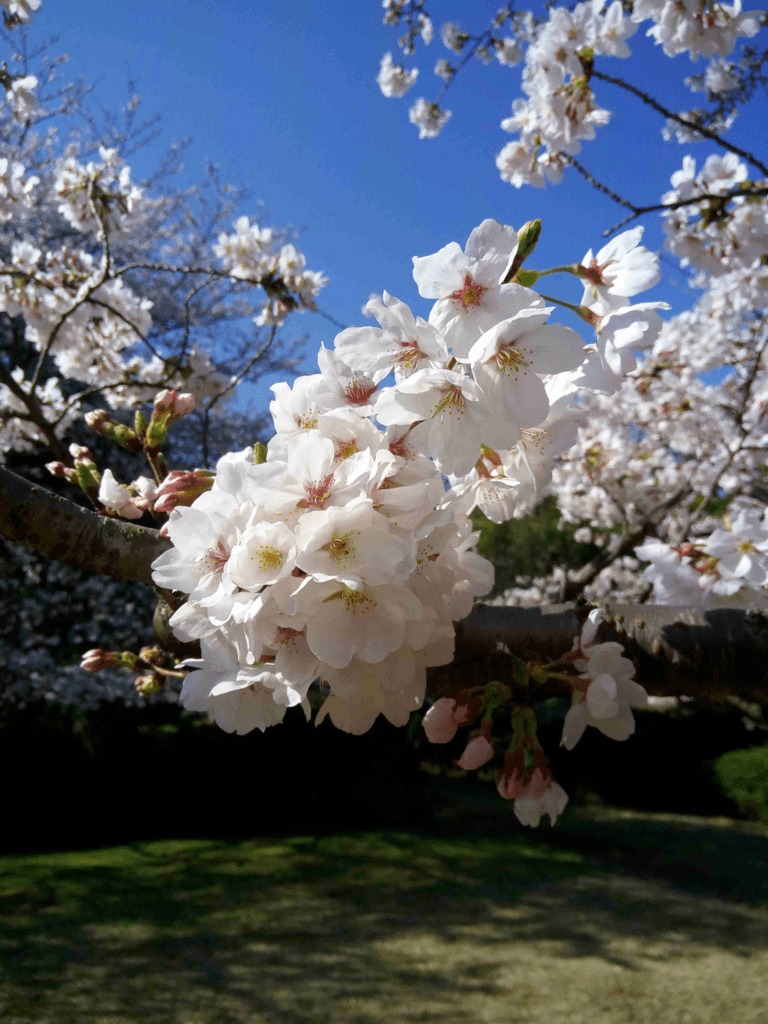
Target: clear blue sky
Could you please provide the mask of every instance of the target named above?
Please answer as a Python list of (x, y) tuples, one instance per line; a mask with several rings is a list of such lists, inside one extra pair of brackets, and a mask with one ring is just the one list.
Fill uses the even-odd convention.
[[(479, 27), (497, 10), (498, 0), (435, 2), (436, 39), (421, 55), (422, 76), (406, 98), (386, 101), (374, 81), (383, 51), (395, 49), (395, 32), (383, 26), (379, 0), (342, 0), (320, 3), (292, 0), (144, 0), (95, 4), (90, 0), (44, 0), (33, 31), (34, 39), (56, 35), (71, 58), (70, 71), (95, 84), (101, 105), (113, 108), (126, 100), (128, 80), (136, 81), (146, 115), (162, 114), (165, 138), (194, 137), (185, 162), (191, 178), (199, 177), (208, 160), (220, 165), (222, 178), (245, 187), (270, 210), (270, 222), (304, 229), (300, 244), (311, 268), (323, 270), (331, 280), (320, 301), (323, 308), (347, 325), (364, 323), (359, 309), (371, 293), (386, 289), (424, 312), (411, 277), (411, 256), (428, 254), (453, 239), (463, 244), (469, 231), (487, 216), (517, 226), (536, 215), (544, 219), (544, 237), (533, 267), (580, 258), (589, 247), (600, 248), (602, 230), (621, 219), (621, 209), (592, 190), (571, 170), (559, 188), (517, 190), (499, 180), (494, 155), (511, 138), (498, 127), (519, 92), (519, 69), (470, 65), (445, 97), (454, 117), (438, 139), (419, 141), (406, 109), (419, 94), (432, 99), (440, 83), (430, 69), (445, 52), (436, 30), (445, 19)], [(596, 83), (600, 103), (615, 112), (613, 124), (580, 155), (583, 163), (628, 196), (640, 202), (655, 202), (688, 148), (662, 142), (659, 117), (606, 83)], [(644, 60), (610, 61), (609, 69), (664, 97), (676, 110), (692, 105), (689, 93), (673, 83), (704, 68), (683, 56), (670, 61), (637, 32), (629, 44)], [(765, 109), (738, 120), (731, 133), (733, 140), (764, 152), (768, 133)], [(312, 373), (318, 343), (332, 344), (334, 329), (322, 319), (305, 315), (293, 321), (292, 330), (309, 334), (307, 368)], [(682, 278), (669, 265), (669, 278), (648, 298), (665, 298), (679, 306), (686, 300)], [(660, 249), (663, 237), (656, 218), (645, 218), (647, 245)], [(710, 150), (701, 144), (691, 150), (701, 163)], [(765, 0), (745, 6), (765, 9)]]

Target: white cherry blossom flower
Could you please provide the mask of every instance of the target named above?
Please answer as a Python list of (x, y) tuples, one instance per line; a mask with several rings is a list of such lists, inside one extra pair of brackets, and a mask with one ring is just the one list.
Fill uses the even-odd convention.
[(517, 250), (517, 234), (514, 229), (489, 219), (473, 230), (463, 251), (456, 242), (450, 243), (434, 254), (424, 257), (414, 257), (414, 277), (421, 296), (437, 300), (428, 319), (446, 339), (458, 358), (466, 357), (471, 346), (482, 333), (527, 307), (543, 307), (543, 301), (533, 292), (518, 285), (502, 283)]
[(407, 70), (393, 60), (391, 53), (386, 53), (382, 59), (377, 79), (380, 90), (385, 97), (401, 97), (410, 89), (415, 82), (419, 73), (417, 68)]

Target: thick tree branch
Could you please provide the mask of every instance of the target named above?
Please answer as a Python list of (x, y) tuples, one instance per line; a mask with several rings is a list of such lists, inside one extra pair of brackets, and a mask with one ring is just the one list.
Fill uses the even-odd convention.
[[(733, 608), (694, 609), (647, 605), (606, 604), (599, 640), (620, 641), (637, 668), (637, 679), (652, 694), (696, 697), (722, 701), (734, 696), (751, 701), (768, 701), (768, 615), (765, 610)], [(457, 625), (456, 657), (452, 663), (429, 671), (429, 692), (434, 695), (447, 694), (496, 679), (511, 685), (510, 653), (542, 664), (570, 650), (590, 606), (559, 605), (540, 608), (516, 608), (478, 604), (467, 619)], [(520, 692), (519, 698), (531, 700), (532, 693)]]
[(150, 563), (169, 546), (170, 542), (161, 537), (157, 531), (99, 515), (26, 480), (0, 466), (0, 535), (20, 543), (54, 559), (95, 574), (151, 585)]
[[(609, 604), (604, 607), (604, 625), (599, 639), (621, 641), (637, 667), (637, 679), (653, 694), (725, 699), (732, 696), (758, 701), (768, 699), (768, 614), (765, 610), (728, 608), (692, 609), (661, 606)], [(0, 534), (48, 556), (93, 573), (151, 585), (150, 563), (170, 545), (154, 530), (97, 515), (0, 467)], [(456, 655), (451, 665), (429, 670), (429, 693), (436, 696), (496, 679), (511, 683), (511, 654), (543, 664), (569, 651), (588, 612), (589, 605), (561, 605), (538, 608), (516, 608), (479, 604), (467, 619), (457, 624)], [(539, 697), (526, 692), (518, 695), (528, 700)]]

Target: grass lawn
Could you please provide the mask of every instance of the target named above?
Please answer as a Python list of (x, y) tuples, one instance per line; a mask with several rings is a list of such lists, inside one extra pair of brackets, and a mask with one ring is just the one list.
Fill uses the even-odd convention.
[(766, 1024), (768, 1014), (768, 831), (732, 822), (585, 810), (567, 816), (561, 828), (539, 835), (519, 829), (500, 808), (496, 825), (467, 818), (463, 832), (453, 822), (426, 834), (393, 832), (234, 841), (172, 840), (94, 850), (0, 858), (0, 1020), (5, 1024), (373, 1024), (668, 1024)]

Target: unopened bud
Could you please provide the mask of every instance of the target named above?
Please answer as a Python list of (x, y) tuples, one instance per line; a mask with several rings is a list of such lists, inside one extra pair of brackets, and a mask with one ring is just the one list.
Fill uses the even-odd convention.
[(162, 514), (170, 513), (174, 508), (181, 506), (190, 506), (203, 493), (211, 489), (216, 475), (210, 470), (197, 469), (193, 471), (175, 470), (168, 474), (159, 487), (153, 507), (154, 512)]
[(254, 445), (254, 461), (256, 465), (264, 464), (267, 460), (267, 448), (262, 442), (256, 442)]
[(92, 673), (98, 673), (105, 669), (112, 667), (116, 664), (116, 653), (98, 649), (91, 649), (83, 654), (81, 660), (81, 668)]
[(171, 389), (166, 389), (155, 396), (153, 416), (167, 416), (169, 425), (195, 409), (195, 400), (193, 395), (189, 393), (180, 393)]
[(157, 694), (162, 689), (162, 679), (156, 674), (152, 672), (138, 676), (133, 683), (137, 693), (141, 696), (146, 698)]
[(138, 659), (134, 653), (129, 651), (121, 652), (107, 651), (99, 649), (92, 649), (84, 653), (81, 660), (81, 667), (87, 671), (97, 673), (109, 668), (117, 667), (121, 668), (136, 669)]
[(88, 447), (72, 443), (69, 447), (69, 452), (72, 458), (76, 461), (87, 460), (93, 463), (93, 453)]
[(143, 440), (148, 426), (148, 421), (145, 415), (141, 410), (136, 410), (134, 418), (134, 431), (139, 438), (139, 439)]
[(70, 482), (76, 481), (76, 475), (73, 469), (69, 468), (63, 463), (59, 461), (54, 461), (46, 464), (46, 468), (55, 478), (65, 479)]
[(98, 501), (98, 497), (100, 486), (100, 477), (97, 471), (94, 472), (86, 462), (77, 462), (75, 470), (75, 479), (78, 485), (85, 494), (94, 502)]
[[(504, 278), (504, 282), (510, 282), (515, 279), (522, 284), (519, 273), (524, 262), (533, 252), (540, 238), (542, 229), (542, 219), (537, 219), (525, 223), (518, 233), (518, 241), (517, 250), (511, 265)], [(530, 283), (526, 282), (525, 286), (530, 287), (538, 277), (537, 273)], [(529, 275), (536, 273), (530, 270)]]
[(457, 763), (458, 767), (468, 771), (475, 770), (481, 767), (493, 758), (494, 754), (494, 749), (492, 743), (483, 735), (478, 735), (470, 739), (465, 749)]
[(161, 647), (156, 645), (142, 647), (139, 652), (139, 658), (143, 661), (153, 665), (162, 661), (164, 657), (164, 653)]
[(168, 389), (159, 393), (155, 398), (153, 412), (147, 428), (145, 437), (146, 443), (150, 448), (160, 448), (165, 442), (169, 426), (176, 421), (193, 410), (195, 405), (194, 397), (187, 393), (180, 394), (174, 390)]
[(124, 449), (132, 453), (138, 453), (141, 449), (141, 442), (133, 429), (115, 420), (105, 410), (96, 410), (86, 414), (85, 419), (87, 424), (100, 435), (117, 444)]
[(73, 444), (69, 449), (74, 461), (73, 482), (76, 482), (91, 501), (97, 502), (101, 480), (101, 476), (93, 460), (91, 451), (86, 447)]

